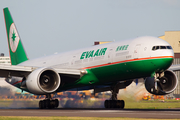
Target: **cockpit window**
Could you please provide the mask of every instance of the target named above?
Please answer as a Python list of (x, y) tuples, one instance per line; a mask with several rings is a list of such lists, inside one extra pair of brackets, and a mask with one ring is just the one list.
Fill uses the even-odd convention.
[(153, 46), (152, 50), (154, 51), (160, 49), (172, 49), (172, 47), (170, 46)]
[(152, 50), (156, 50), (159, 49), (159, 46), (153, 46)]
[(159, 49), (159, 46), (156, 46), (156, 50)]
[(167, 49), (172, 49), (172, 47), (171, 46), (167, 46)]
[(166, 46), (160, 46), (160, 49), (166, 49)]

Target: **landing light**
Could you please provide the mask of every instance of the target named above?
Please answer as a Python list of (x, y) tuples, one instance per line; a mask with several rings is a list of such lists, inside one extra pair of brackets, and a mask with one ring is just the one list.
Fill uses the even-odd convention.
[(87, 71), (85, 69), (80, 71), (80, 75), (81, 77), (86, 74), (87, 74)]

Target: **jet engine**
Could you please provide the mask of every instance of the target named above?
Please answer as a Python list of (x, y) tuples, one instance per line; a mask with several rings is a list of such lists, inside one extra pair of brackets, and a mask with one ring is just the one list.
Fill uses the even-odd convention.
[(172, 71), (168, 70), (164, 72), (164, 76), (160, 77), (155, 80), (155, 78), (153, 77), (147, 77), (145, 80), (145, 84), (146, 90), (152, 94), (159, 95), (165, 95), (170, 93), (174, 91), (177, 86), (178, 82), (178, 80), (176, 74)]
[(61, 80), (59, 74), (54, 70), (50, 68), (40, 68), (35, 70), (27, 76), (26, 83), (27, 88), (31, 93), (36, 94), (45, 94), (52, 93), (56, 91), (60, 85)]

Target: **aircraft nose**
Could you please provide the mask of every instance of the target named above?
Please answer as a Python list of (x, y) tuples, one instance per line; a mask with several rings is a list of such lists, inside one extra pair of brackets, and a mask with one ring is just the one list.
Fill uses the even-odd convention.
[(174, 59), (174, 51), (172, 50), (168, 50), (170, 51), (166, 51), (167, 56), (172, 56)]
[[(165, 52), (166, 56), (164, 57), (168, 58), (163, 60), (164, 62), (163, 63), (165, 64), (164, 67), (166, 66), (168, 68), (172, 65), (174, 57), (174, 53), (173, 50), (169, 50), (168, 52), (168, 50)], [(165, 69), (166, 69), (166, 68), (165, 67)]]

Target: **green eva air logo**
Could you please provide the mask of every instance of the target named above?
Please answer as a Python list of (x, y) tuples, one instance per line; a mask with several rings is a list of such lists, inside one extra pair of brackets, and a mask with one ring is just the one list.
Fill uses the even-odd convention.
[(19, 42), (19, 35), (18, 34), (15, 26), (13, 22), (10, 27), (9, 36), (10, 48), (13, 53), (16, 52)]

